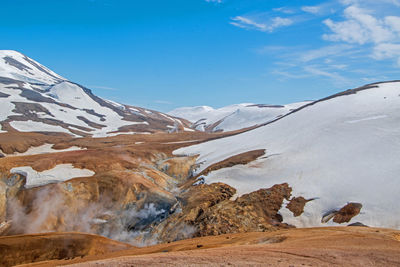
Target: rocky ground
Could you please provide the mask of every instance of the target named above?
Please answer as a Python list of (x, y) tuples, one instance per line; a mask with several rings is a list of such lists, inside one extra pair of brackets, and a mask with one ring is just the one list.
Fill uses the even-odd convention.
[[(203, 237), (162, 244), (143, 248), (132, 248), (122, 249), (116, 245), (112, 246), (109, 252), (92, 253), (84, 257), (78, 257), (71, 259), (55, 260), (49, 256), (48, 261), (39, 262), (28, 266), (59, 266), (63, 265), (72, 266), (400, 266), (400, 232), (393, 230), (363, 227), (330, 227), (324, 228), (289, 229), (264, 232), (256, 232)], [(31, 250), (14, 251), (14, 259), (25, 259), (35, 251), (31, 246)], [(15, 244), (24, 240), (15, 241), (12, 237), (4, 237), (0, 239), (0, 243), (3, 247), (8, 243), (14, 242), (14, 247), (19, 247)], [(87, 243), (81, 246), (83, 251), (88, 250)], [(79, 251), (71, 249), (73, 251), (80, 256)], [(47, 250), (47, 255), (52, 254)], [(36, 252), (40, 251), (39, 247)]]
[[(32, 263), (49, 266), (71, 264), (101, 266), (120, 265), (124, 266), (175, 265), (185, 266), (264, 265), (278, 266), (323, 265), (400, 265), (400, 233), (396, 231), (361, 227), (351, 227), (312, 229), (296, 229), (284, 222), (279, 211), (284, 204), (295, 216), (301, 215), (307, 202), (314, 200), (292, 194), (292, 187), (285, 182), (237, 197), (235, 188), (223, 183), (202, 184), (200, 175), (192, 176), (196, 163), (196, 156), (172, 156), (172, 151), (183, 146), (222, 137), (227, 133), (185, 133), (118, 136), (103, 138), (71, 138), (61, 134), (20, 133), (11, 135), (7, 133), (0, 134), (0, 142), (4, 157), (0, 158), (0, 237), (0, 265), (9, 266)], [(18, 173), (9, 173), (15, 167), (28, 166), (40, 173), (61, 165), (70, 163), (74, 168), (91, 170), (94, 176), (76, 178), (28, 188), (27, 182), (30, 178)], [(251, 162), (264, 154), (264, 150), (255, 150), (228, 158), (211, 166), (205, 172)], [(339, 223), (347, 223), (362, 210), (360, 203), (349, 203), (341, 209), (333, 211), (321, 219), (330, 220)], [(51, 143), (52, 151), (30, 150)], [(75, 147), (80, 150), (56, 152)]]
[[(50, 135), (34, 133), (20, 134), (0, 134), (0, 139), (5, 157), (0, 159), (0, 236), (52, 232), (83, 232), (102, 235), (110, 238), (137, 245), (145, 245), (163, 242), (169, 242), (191, 237), (274, 229), (291, 227), (283, 223), (278, 212), (285, 199), (290, 201), (291, 189), (287, 184), (277, 185), (271, 188), (260, 190), (233, 200), (236, 190), (226, 184), (218, 183), (209, 185), (196, 183), (196, 177), (191, 176), (196, 165), (196, 157), (177, 157), (172, 155), (172, 151), (182, 146), (225, 136), (227, 134), (194, 132), (186, 133), (118, 136), (103, 138), (69, 138), (63, 135)], [(31, 186), (33, 178), (20, 173), (11, 173), (14, 168), (27, 166), (39, 174), (65, 164), (71, 164), (74, 168), (88, 170), (94, 173), (94, 176), (78, 177), (58, 182), (49, 182), (42, 185)], [(238, 164), (245, 164), (263, 155), (263, 151), (256, 151), (225, 160), (212, 168), (221, 168)], [(51, 143), (52, 151), (37, 153), (29, 153), (33, 147), (39, 147)], [(74, 146), (80, 150), (57, 152), (57, 149), (67, 149)]]

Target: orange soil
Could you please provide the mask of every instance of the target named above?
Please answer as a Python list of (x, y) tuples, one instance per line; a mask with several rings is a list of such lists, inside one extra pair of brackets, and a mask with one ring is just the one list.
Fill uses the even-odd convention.
[(31, 266), (54, 266), (59, 265), (88, 266), (400, 266), (400, 231), (385, 229), (358, 227), (328, 227), (323, 228), (288, 229), (269, 232), (263, 232), (212, 236), (192, 239), (142, 248), (134, 248), (103, 255), (90, 256), (68, 260), (49, 261), (38, 263)]
[(0, 266), (11, 266), (19, 264), (37, 262), (47, 260), (65, 258), (65, 259), (93, 255), (97, 255), (97, 256), (115, 251), (130, 249), (132, 246), (99, 236), (79, 233), (49, 233), (47, 234), (41, 234), (19, 235), (14, 236), (0, 237)]

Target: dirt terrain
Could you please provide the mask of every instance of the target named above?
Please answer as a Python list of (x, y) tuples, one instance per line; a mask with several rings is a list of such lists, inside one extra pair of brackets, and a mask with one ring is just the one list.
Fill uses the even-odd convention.
[[(101, 255), (92, 255), (70, 259), (51, 261), (43, 261), (25, 266), (58, 266), (62, 265), (73, 266), (400, 266), (400, 231), (363, 227), (328, 227), (323, 228), (289, 229), (266, 232), (258, 232), (212, 236), (179, 241), (142, 248), (132, 248), (116, 251)], [(2, 244), (7, 238), (12, 239), (12, 237), (3, 237)], [(29, 253), (26, 249), (23, 253)]]
[(66, 259), (94, 255), (98, 256), (115, 251), (132, 248), (132, 246), (105, 238), (100, 236), (80, 233), (48, 233), (44, 234), (18, 235), (15, 236), (0, 237), (0, 266), (11, 266), (19, 264), (43, 261), (54, 259)]

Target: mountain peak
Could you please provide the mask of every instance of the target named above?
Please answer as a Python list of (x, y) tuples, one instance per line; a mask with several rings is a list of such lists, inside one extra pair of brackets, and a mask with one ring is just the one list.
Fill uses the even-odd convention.
[(34, 60), (17, 51), (13, 50), (0, 50), (0, 77), (12, 79), (28, 83), (39, 83), (48, 85), (56, 83), (66, 79), (57, 74)]
[(188, 129), (191, 123), (158, 112), (136, 107), (115, 104), (96, 96), (88, 89), (78, 84), (67, 80), (39, 63), (17, 51), (9, 50), (0, 50), (0, 106), (5, 107), (0, 112), (0, 131), (46, 131), (67, 133), (77, 136), (108, 136), (123, 133), (133, 133), (161, 131), (175, 131)]

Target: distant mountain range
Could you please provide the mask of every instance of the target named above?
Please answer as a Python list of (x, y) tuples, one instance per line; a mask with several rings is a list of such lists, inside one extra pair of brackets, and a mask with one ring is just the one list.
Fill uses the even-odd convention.
[(208, 106), (184, 107), (173, 110), (168, 113), (169, 115), (184, 118), (193, 123), (192, 128), (197, 130), (209, 132), (224, 131), (231, 131), (258, 126), (280, 117), (310, 102), (309, 101), (308, 101), (284, 105), (275, 105), (259, 104), (245, 103), (232, 105), (216, 109)]

